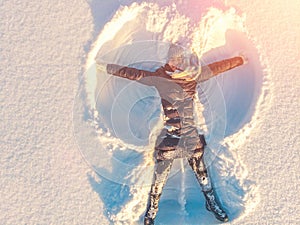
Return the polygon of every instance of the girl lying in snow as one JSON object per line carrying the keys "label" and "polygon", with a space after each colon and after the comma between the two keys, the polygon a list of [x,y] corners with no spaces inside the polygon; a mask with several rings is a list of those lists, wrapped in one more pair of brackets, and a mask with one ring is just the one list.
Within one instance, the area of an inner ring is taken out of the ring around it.
{"label": "girl lying in snow", "polygon": [[242,56],[234,57],[203,66],[200,66],[197,55],[187,51],[182,47],[171,43],[168,52],[167,63],[153,72],[138,69],[114,64],[104,64],[96,60],[98,69],[116,76],[138,81],[143,84],[156,87],[161,98],[161,102],[164,114],[164,127],[156,141],[154,155],[156,163],[153,179],[149,196],[148,204],[144,219],[144,225],[154,224],[154,220],[158,211],[158,205],[160,198],[174,159],[177,158],[187,158],[190,166],[194,172],[204,194],[206,201],[206,208],[214,214],[217,219],[224,222],[228,221],[228,216],[218,201],[203,159],[206,142],[203,134],[199,134],[194,121],[194,99],[197,84],[207,80],[221,73],[242,65],[246,62]]}

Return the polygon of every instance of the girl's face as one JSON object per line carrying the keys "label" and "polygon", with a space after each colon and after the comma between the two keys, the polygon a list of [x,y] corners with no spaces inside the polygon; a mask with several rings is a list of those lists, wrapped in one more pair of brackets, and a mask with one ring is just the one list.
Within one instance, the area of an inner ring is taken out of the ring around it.
{"label": "girl's face", "polygon": [[176,70],[177,70],[183,71],[185,68],[184,63],[185,59],[184,61],[184,56],[176,56],[171,58],[170,58],[168,62],[169,66],[170,64],[171,69],[175,71]]}
{"label": "girl's face", "polygon": [[199,62],[198,58],[196,54],[185,54],[187,55],[174,56],[169,59],[168,62],[169,65],[174,72],[171,76],[175,79],[184,79],[189,81],[190,80],[195,80],[201,72],[201,66]]}
{"label": "girl's face", "polygon": [[168,62],[169,66],[170,64],[171,69],[175,71],[176,70],[182,71],[191,69],[191,67],[195,67],[195,68],[200,66],[199,64],[197,55],[193,54],[185,54],[187,55],[182,55],[171,57]]}

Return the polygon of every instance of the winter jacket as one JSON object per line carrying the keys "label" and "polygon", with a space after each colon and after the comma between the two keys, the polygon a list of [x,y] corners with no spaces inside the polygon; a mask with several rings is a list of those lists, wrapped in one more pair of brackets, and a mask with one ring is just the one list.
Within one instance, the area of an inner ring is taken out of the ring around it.
{"label": "winter jacket", "polygon": [[169,75],[175,72],[168,64],[157,69],[156,71],[152,72],[114,64],[108,64],[106,67],[107,73],[120,77],[126,78],[131,80],[135,80],[145,85],[153,86],[157,89],[160,96],[164,115],[164,128],[157,138],[155,146],[155,155],[158,160],[183,157],[190,157],[198,153],[202,154],[205,143],[204,135],[199,135],[195,124],[193,112],[194,112],[194,99],[196,91],[196,87],[198,83],[205,81],[221,73],[234,68],[243,64],[243,57],[235,57],[232,58],[213,63],[202,67],[201,73],[196,80],[191,81],[187,81],[183,79],[174,79]]}

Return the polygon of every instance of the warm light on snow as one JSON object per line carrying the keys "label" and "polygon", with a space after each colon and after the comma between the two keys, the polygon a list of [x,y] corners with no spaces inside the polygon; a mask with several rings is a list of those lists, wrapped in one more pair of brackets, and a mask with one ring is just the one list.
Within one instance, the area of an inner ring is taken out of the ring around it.
{"label": "warm light on snow", "polygon": [[[133,136],[140,137],[140,133],[131,133],[130,127],[122,134],[126,124],[115,126],[127,118],[127,111],[132,113],[130,109],[133,105],[129,99],[134,97],[128,90],[134,89],[138,96],[147,97],[146,87],[142,88],[129,81],[122,81],[124,86],[115,88],[118,82],[112,82],[112,77],[100,71],[95,71],[95,59],[100,63],[118,63],[122,65],[127,65],[145,59],[154,59],[152,51],[147,52],[145,48],[152,45],[156,49],[154,40],[162,42],[157,44],[163,46],[163,41],[181,43],[196,52],[205,60],[212,60],[204,54],[211,53],[215,60],[238,55],[244,50],[249,57],[253,57],[253,62],[246,67],[245,75],[257,80],[248,87],[254,88],[253,99],[248,104],[253,107],[261,90],[260,71],[251,68],[255,62],[259,64],[259,59],[255,59],[254,51],[246,39],[247,31],[244,25],[244,18],[238,15],[233,8],[224,11],[211,7],[199,22],[195,22],[180,14],[175,5],[161,8],[156,4],[149,4],[145,3],[140,5],[135,4],[120,10],[104,28],[98,37],[88,57],[86,75],[87,104],[90,108],[91,112],[96,111],[100,117],[95,117],[99,138],[102,148],[86,150],[84,146],[80,145],[84,156],[97,172],[108,179],[121,184],[129,182],[132,199],[125,204],[120,212],[116,214],[112,213],[110,218],[117,224],[121,222],[130,223],[137,221],[144,211],[153,169],[151,150],[155,140],[149,139],[149,144],[140,146],[134,140]],[[226,89],[230,87],[240,89],[232,84],[226,88],[222,76],[209,85],[202,85],[202,89],[205,91],[207,100],[206,113],[208,117],[202,120],[203,106],[197,106],[197,120],[199,120],[199,128],[204,130],[210,138],[207,142],[212,151],[207,156],[208,165],[212,164],[212,173],[219,173],[221,177],[215,181],[215,185],[226,203],[231,216],[242,218],[239,214],[244,210],[244,215],[254,209],[259,200],[259,195],[254,182],[249,180],[247,169],[237,154],[233,152],[230,156],[226,156],[228,151],[234,151],[240,144],[236,140],[245,141],[244,135],[250,135],[252,128],[242,123],[245,119],[252,125],[251,117],[241,114],[240,121],[235,126],[236,131],[244,131],[226,135],[226,123],[232,123],[230,116],[227,122],[226,111],[237,110],[236,106],[226,109],[225,100],[234,103],[235,100],[227,100],[223,98],[228,94]],[[168,187],[179,192],[180,197],[179,202],[182,212],[186,212],[186,218],[193,218],[185,208],[189,201],[185,191],[187,186],[193,186],[196,190],[200,189],[189,176],[190,171],[184,168],[186,161],[180,160],[173,169],[174,182],[180,182],[182,186]],[[124,152],[133,149],[145,154],[141,163],[132,168],[120,160],[117,152],[121,147]],[[228,189],[233,188],[222,183],[231,176],[227,173],[234,173],[232,180],[242,193],[238,200],[234,200]],[[92,158],[85,151],[91,152],[99,158],[110,159],[111,163],[107,162],[103,166],[103,161]],[[111,129],[115,134],[110,136],[102,124],[111,123]],[[230,30],[237,31],[245,35],[235,39],[231,35]],[[127,177],[121,179],[117,174],[117,170],[128,171]],[[131,11],[135,11],[135,16],[123,23],[124,19]],[[177,197],[170,194],[166,190],[166,196],[172,200]],[[144,176],[140,177],[140,173],[148,173],[148,182]],[[143,118],[146,111],[134,116]],[[219,52],[214,50],[223,46],[223,50]],[[153,121],[151,113],[148,118],[143,119]],[[126,57],[122,58],[122,51],[126,51]],[[158,62],[166,57],[162,56],[157,58]],[[119,92],[120,87],[124,91],[125,95]],[[227,148],[220,146],[220,140]],[[248,95],[236,92],[235,95]],[[133,127],[140,125],[131,122]],[[102,170],[107,168],[109,175]],[[107,46],[113,51],[108,53]],[[167,214],[164,221],[171,217]],[[137,48],[143,43],[144,48]],[[156,96],[151,91],[149,96]],[[113,98],[105,93],[110,92]],[[124,140],[125,135],[130,141]],[[221,57],[217,54],[226,54]],[[256,111],[260,112],[259,105]],[[145,131],[141,130],[142,137]],[[157,136],[155,131],[152,136]],[[177,32],[179,26],[181,32]],[[159,125],[155,129],[159,131]],[[144,128],[150,127],[147,124]]]}
{"label": "warm light on snow", "polygon": [[[299,224],[300,218],[299,178],[300,164],[299,152],[300,140],[300,80],[299,76],[300,64],[300,1],[264,0],[243,1],[237,0],[165,0],[161,1],[145,0],[116,0],[56,1],[50,0],[36,1],[5,0],[0,2],[0,106],[1,110],[0,175],[0,224],[67,224],[136,225],[141,224],[154,166],[152,155],[155,136],[160,130],[160,120],[159,101],[153,91],[122,80],[112,79],[106,74],[96,74],[95,59],[99,51],[106,60],[126,64],[134,62],[135,58],[121,51],[120,46],[128,46],[148,40],[161,40],[156,46],[160,54],[166,51],[161,43],[178,42],[201,55],[203,64],[240,54],[247,56],[248,64],[236,70],[224,74],[200,86],[206,93],[206,111],[201,104],[196,108],[199,114],[203,113],[206,124],[205,134],[209,136],[211,150],[206,154],[216,191],[229,214],[231,224]],[[203,196],[193,175],[184,160],[176,160],[163,194],[156,224],[178,224],[191,225],[218,224],[213,215],[206,210]],[[158,62],[163,62],[165,56],[157,53]],[[139,101],[128,101],[136,95],[140,97]],[[146,44],[142,52],[151,52]],[[140,112],[145,117],[132,117]],[[129,123],[117,125],[120,120]],[[111,132],[109,125],[117,130]],[[130,52],[134,49],[122,48]],[[204,125],[200,117],[198,123]],[[128,102],[132,108],[125,107]],[[112,54],[118,52],[119,56]]]}

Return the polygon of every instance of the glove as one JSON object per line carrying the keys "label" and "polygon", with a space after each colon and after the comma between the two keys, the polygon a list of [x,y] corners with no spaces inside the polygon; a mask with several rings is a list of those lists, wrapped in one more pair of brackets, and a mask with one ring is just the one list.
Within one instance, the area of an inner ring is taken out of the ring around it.
{"label": "glove", "polygon": [[243,61],[243,65],[247,64],[248,62],[249,61],[247,55],[246,57],[244,53],[240,53],[239,55],[242,59]]}
{"label": "glove", "polygon": [[96,63],[97,72],[106,72],[106,66],[108,66],[104,63]]}

